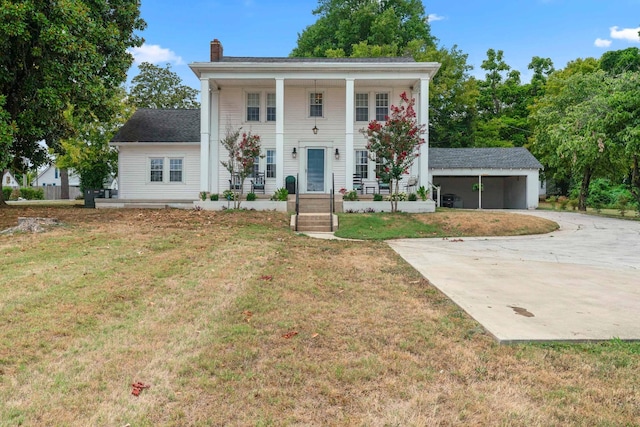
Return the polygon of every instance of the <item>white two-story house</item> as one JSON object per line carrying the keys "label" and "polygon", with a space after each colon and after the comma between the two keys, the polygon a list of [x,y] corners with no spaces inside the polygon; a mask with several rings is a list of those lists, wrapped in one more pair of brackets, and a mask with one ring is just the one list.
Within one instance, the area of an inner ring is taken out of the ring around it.
{"label": "white two-story house", "polygon": [[[366,137],[360,132],[373,119],[384,121],[392,105],[399,105],[402,92],[415,99],[417,119],[428,130],[429,114],[429,84],[441,65],[433,62],[416,62],[411,58],[298,58],[234,57],[224,56],[221,43],[214,39],[210,45],[210,61],[193,63],[189,66],[201,81],[201,110],[138,110],[113,139],[111,144],[119,149],[119,200],[136,200],[194,201],[201,192],[220,193],[230,188],[230,174],[221,164],[228,156],[220,142],[230,129],[241,129],[260,136],[262,149],[256,172],[265,176],[265,195],[286,187],[287,177],[295,177],[299,194],[329,194],[331,190],[354,189],[354,177],[362,182],[362,192],[378,193],[375,162],[370,160],[366,147]],[[522,164],[510,161],[506,170],[502,167],[480,169],[474,164],[466,174],[464,166],[452,165],[455,177],[470,176],[477,180],[478,174],[502,177],[517,175],[533,186],[530,202],[528,188],[516,204],[501,207],[531,208],[537,206],[538,171],[539,163],[532,157]],[[421,145],[419,156],[403,182],[428,188],[434,177],[429,166],[429,134],[424,134],[425,144]],[[501,179],[492,188],[505,194],[523,189],[511,185],[509,180]],[[459,178],[440,180],[450,187],[441,189],[445,193],[457,193],[455,183],[469,184]],[[248,178],[243,189],[246,194],[252,188]],[[499,196],[495,206],[500,208],[500,200],[515,199]],[[450,169],[440,164],[438,174]]]}

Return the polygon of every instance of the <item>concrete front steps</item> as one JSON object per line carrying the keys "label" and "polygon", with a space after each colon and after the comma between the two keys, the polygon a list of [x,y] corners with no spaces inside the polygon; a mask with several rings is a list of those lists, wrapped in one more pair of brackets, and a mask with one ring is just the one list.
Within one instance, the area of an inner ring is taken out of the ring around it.
{"label": "concrete front steps", "polygon": [[[330,196],[325,194],[306,194],[299,196],[299,214],[291,216],[291,229],[300,232],[328,232],[337,230],[338,226],[338,217],[334,214],[330,214]],[[334,211],[340,211],[342,206],[342,197],[338,198],[336,197],[335,202]],[[289,202],[291,211],[295,212],[295,196],[290,196]],[[330,228],[333,222],[333,230]],[[338,206],[338,199],[341,206]]]}
{"label": "concrete front steps", "polygon": [[[291,219],[290,226],[293,231],[304,232],[327,232],[336,231],[338,228],[338,218],[336,214],[331,215],[328,213],[301,213],[298,215],[292,215]],[[331,228],[331,220],[333,223],[333,231]],[[296,217],[297,219],[297,231],[296,228]]]}

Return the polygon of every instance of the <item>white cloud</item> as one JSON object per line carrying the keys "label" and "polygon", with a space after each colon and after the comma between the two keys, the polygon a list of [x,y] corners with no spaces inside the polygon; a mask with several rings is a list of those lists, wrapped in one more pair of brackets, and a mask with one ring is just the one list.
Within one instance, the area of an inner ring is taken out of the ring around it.
{"label": "white cloud", "polygon": [[632,42],[636,42],[640,43],[640,37],[639,35],[640,27],[636,28],[626,28],[620,29],[616,26],[610,27],[610,37],[615,39],[619,39],[626,40]]}
{"label": "white cloud", "polygon": [[597,47],[606,48],[610,46],[612,42],[611,40],[597,38],[594,43],[595,46]]}
{"label": "white cloud", "polygon": [[435,14],[429,14],[427,18],[428,23],[429,22],[433,22],[443,20],[445,19],[445,17]]}
{"label": "white cloud", "polygon": [[145,43],[142,46],[129,49],[129,51],[134,57],[135,64],[146,62],[154,64],[165,63],[173,63],[177,65],[180,65],[184,63],[182,58],[169,49],[160,47],[159,45],[150,45]]}

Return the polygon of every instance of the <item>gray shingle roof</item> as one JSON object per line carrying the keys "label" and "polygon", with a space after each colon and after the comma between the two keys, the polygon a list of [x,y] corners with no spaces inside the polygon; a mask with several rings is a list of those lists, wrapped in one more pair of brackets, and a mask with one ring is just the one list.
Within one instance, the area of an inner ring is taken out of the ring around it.
{"label": "gray shingle roof", "polygon": [[478,168],[487,169],[539,169],[543,167],[538,160],[525,148],[521,147],[514,148],[429,148],[429,168],[440,169]]}
{"label": "gray shingle roof", "polygon": [[133,115],[122,127],[112,139],[111,142],[146,142],[161,143],[184,142],[200,142],[200,109],[138,109]]}
{"label": "gray shingle roof", "polygon": [[316,63],[415,63],[415,60],[411,57],[387,57],[365,58],[328,58],[306,57],[233,57],[223,56],[219,62],[237,62],[270,63],[307,63],[311,62]]}

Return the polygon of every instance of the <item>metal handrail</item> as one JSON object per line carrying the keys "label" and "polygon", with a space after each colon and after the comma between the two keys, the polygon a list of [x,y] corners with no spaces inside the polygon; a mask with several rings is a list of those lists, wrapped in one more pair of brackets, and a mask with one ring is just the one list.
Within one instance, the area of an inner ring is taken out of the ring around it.
{"label": "metal handrail", "polygon": [[330,231],[332,232],[334,231],[333,224],[333,216],[335,209],[335,199],[334,201],[335,193],[335,176],[333,172],[332,175],[332,184],[330,192],[330,213],[329,217],[330,223]]}
{"label": "metal handrail", "polygon": [[299,181],[299,174],[296,174],[295,191],[296,196],[295,207],[296,214],[295,221],[295,229],[296,233],[298,231],[298,227],[299,209],[299,189],[298,185]]}

